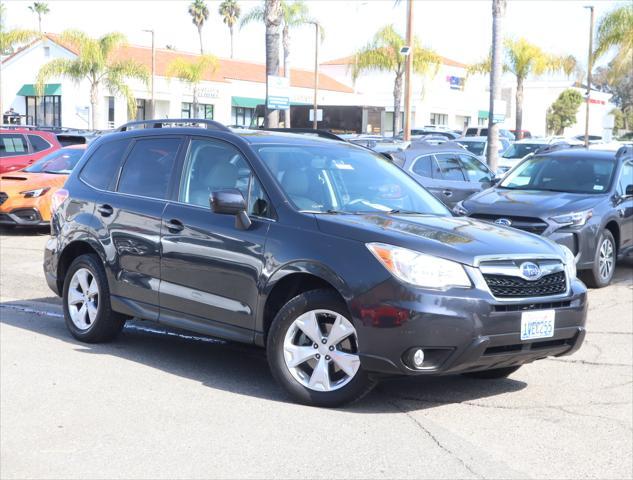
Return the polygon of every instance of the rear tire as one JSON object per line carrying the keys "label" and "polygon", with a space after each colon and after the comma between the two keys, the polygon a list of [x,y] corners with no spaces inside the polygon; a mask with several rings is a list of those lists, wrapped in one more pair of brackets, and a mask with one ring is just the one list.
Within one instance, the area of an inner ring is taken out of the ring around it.
{"label": "rear tire", "polygon": [[267,356],[271,371],[277,382],[298,402],[309,405],[324,407],[334,407],[353,402],[360,399],[372,389],[374,384],[360,364],[356,332],[345,304],[335,292],[325,289],[305,292],[291,299],[277,314],[269,330],[267,340]]}
{"label": "rear tire", "polygon": [[479,371],[464,373],[463,375],[470,378],[483,379],[497,379],[506,378],[518,370],[522,366],[516,366],[512,367],[507,367],[487,370]]}
{"label": "rear tire", "polygon": [[586,285],[592,288],[602,288],[608,286],[612,281],[615,271],[617,252],[617,247],[613,235],[609,230],[605,229],[601,234],[598,240],[592,268],[591,269],[580,272],[580,276]]}
{"label": "rear tire", "polygon": [[74,337],[82,342],[93,343],[107,342],[113,340],[120,332],[124,326],[126,317],[111,310],[110,293],[104,267],[99,257],[94,254],[86,254],[78,257],[71,264],[64,279],[63,294],[63,305],[65,321],[67,328]]}

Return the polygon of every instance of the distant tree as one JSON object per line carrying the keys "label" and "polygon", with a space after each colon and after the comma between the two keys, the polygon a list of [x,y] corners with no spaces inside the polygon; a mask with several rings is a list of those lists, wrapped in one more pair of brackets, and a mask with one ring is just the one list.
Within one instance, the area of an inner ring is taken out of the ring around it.
{"label": "distant tree", "polygon": [[209,16],[209,10],[206,5],[205,0],[195,0],[188,6],[188,12],[192,18],[192,22],[196,27],[198,32],[200,45],[200,52],[203,56],[204,52],[202,36],[202,29],[204,24]]}
{"label": "distant tree", "polygon": [[228,26],[230,34],[230,58],[234,58],[234,32],[233,28],[240,16],[241,10],[239,5],[236,0],[224,0],[219,7],[219,13],[223,18],[223,22]]}
{"label": "distant tree", "polygon": [[633,116],[633,74],[614,75],[613,73],[615,68],[611,61],[608,66],[597,68],[593,75],[592,79],[595,86],[603,91],[612,94],[611,102],[614,103],[623,114],[623,128],[627,130],[633,126],[631,119]]}
{"label": "distant tree", "polygon": [[187,60],[183,58],[177,58],[168,65],[166,73],[168,77],[174,78],[174,77],[191,86],[193,99],[192,103],[193,117],[197,116],[198,104],[197,90],[199,85],[204,78],[204,74],[213,72],[217,66],[217,59],[211,55],[203,55],[194,60]]}
{"label": "distant tree", "polygon": [[610,64],[610,77],[627,76],[631,77],[633,65],[633,3],[629,3],[616,8],[607,13],[599,19],[596,30],[595,41],[594,60],[600,58],[612,49],[615,49],[615,55]]}
{"label": "distant tree", "polygon": [[576,117],[578,110],[584,99],[582,95],[576,89],[567,89],[561,93],[555,102],[548,109],[546,117],[547,129],[555,135],[563,135],[564,129],[573,125],[576,123]]}
{"label": "distant tree", "polygon": [[47,3],[43,2],[34,2],[32,5],[28,6],[29,10],[37,15],[38,19],[38,25],[40,35],[42,32],[42,15],[49,14],[50,10]]}
{"label": "distant tree", "polygon": [[4,3],[0,3],[0,55],[6,55],[12,53],[15,47],[28,42],[38,37],[38,33],[32,30],[24,29],[14,29],[8,30],[5,28],[6,10]]}
{"label": "distant tree", "polygon": [[[387,25],[379,30],[368,44],[356,52],[353,63],[351,67],[352,77],[355,81],[363,71],[376,71],[391,72],[395,74],[393,95],[394,103],[393,136],[397,135],[401,127],[400,113],[403,90],[403,80],[405,68],[405,57],[399,52],[405,44],[405,39],[395,29],[393,25]],[[415,37],[413,50],[412,69],[414,73],[423,74],[431,70],[437,71],[441,58],[432,50],[422,47],[419,39]]]}
{"label": "distant tree", "polygon": [[70,78],[78,83],[84,80],[88,80],[90,87],[90,101],[92,109],[92,128],[97,128],[99,98],[99,90],[101,85],[105,86],[113,95],[123,96],[126,100],[132,117],[136,116],[136,99],[126,82],[127,79],[140,79],[147,86],[149,75],[145,66],[133,60],[116,60],[110,57],[115,50],[126,43],[126,37],[120,33],[110,33],[96,39],[90,37],[84,33],[76,30],[66,30],[61,34],[60,39],[62,43],[68,45],[78,52],[76,58],[60,58],[52,60],[41,67],[37,76],[36,90],[38,96],[42,96],[45,82],[50,78],[58,76]]}
{"label": "distant tree", "polygon": [[[561,56],[550,54],[525,39],[521,38],[517,40],[507,38],[504,43],[505,53],[504,70],[515,75],[516,79],[516,95],[515,99],[516,107],[516,130],[522,130],[522,119],[524,82],[530,75],[537,76],[549,73],[563,72],[568,75],[575,71],[577,63],[573,55]],[[489,73],[491,69],[491,61],[490,56],[485,60],[469,67],[469,73]]]}

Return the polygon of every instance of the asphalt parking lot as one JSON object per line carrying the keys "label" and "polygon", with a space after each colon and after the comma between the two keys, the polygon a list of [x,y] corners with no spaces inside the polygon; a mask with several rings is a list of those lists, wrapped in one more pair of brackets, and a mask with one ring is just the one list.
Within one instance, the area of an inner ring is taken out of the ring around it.
{"label": "asphalt parking lot", "polygon": [[89,346],[75,341],[64,327],[59,301],[46,286],[41,268],[43,247],[47,237],[46,233],[0,232],[0,474],[2,478],[532,478],[632,478],[633,435],[633,269],[630,264],[619,266],[613,286],[591,291],[586,343],[575,355],[527,365],[507,379],[491,381],[453,377],[391,380],[382,383],[371,395],[349,407],[332,411],[292,404],[271,377],[261,349],[175,334],[142,322],[130,323],[115,343]]}

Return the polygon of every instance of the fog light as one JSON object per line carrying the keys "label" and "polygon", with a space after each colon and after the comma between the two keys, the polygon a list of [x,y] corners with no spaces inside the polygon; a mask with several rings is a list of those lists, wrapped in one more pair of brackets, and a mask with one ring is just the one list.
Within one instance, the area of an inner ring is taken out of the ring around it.
{"label": "fog light", "polygon": [[424,360],[424,353],[422,349],[417,349],[413,355],[413,359],[414,365],[418,368],[422,367]]}

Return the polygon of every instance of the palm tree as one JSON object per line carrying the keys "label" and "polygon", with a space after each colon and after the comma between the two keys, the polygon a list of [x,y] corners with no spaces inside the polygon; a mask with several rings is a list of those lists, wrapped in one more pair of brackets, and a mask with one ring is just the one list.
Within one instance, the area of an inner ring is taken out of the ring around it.
{"label": "palm tree", "polygon": [[610,63],[610,75],[611,79],[619,77],[623,75],[629,75],[632,69],[633,55],[633,4],[631,3],[618,7],[602,16],[598,22],[595,41],[596,47],[593,55],[594,61],[615,47],[616,53],[613,59]]}
{"label": "palm tree", "polygon": [[78,53],[75,59],[59,58],[51,61],[41,67],[37,76],[36,90],[39,97],[43,94],[45,82],[50,78],[57,76],[69,78],[78,83],[84,80],[88,80],[90,87],[91,118],[92,128],[97,128],[99,97],[101,84],[112,94],[122,96],[126,99],[131,117],[136,116],[136,99],[130,88],[126,83],[126,79],[139,79],[147,86],[149,75],[145,66],[133,60],[116,60],[112,58],[112,53],[127,42],[124,35],[120,33],[109,33],[95,39],[78,30],[65,30],[60,37],[60,41]]}
{"label": "palm tree", "polygon": [[202,37],[202,28],[205,22],[209,16],[209,10],[204,0],[195,0],[188,6],[188,13],[191,15],[193,24],[196,26],[199,35],[200,47],[200,51],[203,56],[204,53]]}
{"label": "palm tree", "polygon": [[19,45],[24,44],[38,37],[38,33],[32,30],[20,29],[13,29],[5,31],[3,26],[0,26],[0,55],[6,55],[12,53],[15,47]]}
{"label": "palm tree", "polygon": [[[515,75],[517,83],[515,100],[516,104],[516,130],[522,130],[522,115],[524,82],[529,75],[538,76],[548,73],[564,72],[567,76],[576,70],[577,64],[576,59],[572,56],[558,56],[545,52],[539,47],[530,43],[525,39],[521,38],[517,40],[509,39],[504,40],[505,58],[503,69]],[[469,66],[469,73],[489,73],[491,69],[491,57],[478,64]]]}
{"label": "palm tree", "polygon": [[489,168],[496,173],[499,153],[499,126],[494,120],[494,102],[501,98],[501,79],[503,67],[502,59],[503,17],[505,16],[506,4],[506,0],[493,0],[492,5],[493,24],[492,33],[492,50],[490,84],[490,96],[488,126],[488,148],[486,153]]}
{"label": "palm tree", "polygon": [[[265,0],[264,16],[264,20],[266,31],[265,35],[266,55],[266,70],[267,76],[278,76],[279,72],[279,29],[282,22],[282,15],[281,0]],[[266,111],[265,126],[274,128],[278,127],[279,121],[279,114],[278,110],[269,110],[267,107]],[[266,94],[268,95],[268,85]]]}
{"label": "palm tree", "polygon": [[[405,57],[399,52],[405,44],[405,39],[394,29],[393,25],[387,25],[379,30],[368,44],[356,53],[352,66],[352,77],[355,81],[361,73],[367,71],[386,71],[395,73],[394,88],[394,105],[393,136],[397,135],[400,130],[400,118],[403,87],[403,78],[405,70]],[[423,75],[433,68],[435,74],[439,68],[440,58],[434,51],[422,47],[418,38],[414,38],[414,43],[412,63],[412,72]]]}
{"label": "palm tree", "polygon": [[192,87],[192,93],[193,99],[192,104],[193,116],[197,116],[198,107],[197,88],[206,73],[212,73],[217,66],[217,59],[211,55],[203,55],[193,60],[187,60],[181,57],[174,60],[168,65],[166,73],[169,78],[177,78]]}
{"label": "palm tree", "polygon": [[49,14],[50,10],[47,3],[43,2],[34,2],[32,5],[28,6],[29,10],[37,15],[38,19],[39,33],[42,34],[42,15]]}
{"label": "palm tree", "polygon": [[234,58],[234,33],[233,28],[239,17],[241,13],[241,9],[236,0],[224,0],[219,7],[219,13],[223,18],[223,22],[228,26],[230,33],[230,58]]}

